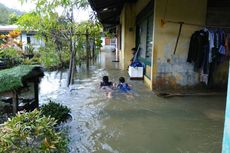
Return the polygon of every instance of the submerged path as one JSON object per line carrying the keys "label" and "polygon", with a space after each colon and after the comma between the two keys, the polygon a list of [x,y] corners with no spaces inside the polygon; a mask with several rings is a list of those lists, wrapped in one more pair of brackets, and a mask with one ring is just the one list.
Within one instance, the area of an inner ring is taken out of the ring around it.
{"label": "submerged path", "polygon": [[[66,125],[69,127],[70,147],[70,153],[93,153],[91,152],[100,153],[216,153],[221,152],[221,146],[224,120],[225,100],[225,96],[198,97],[177,97],[166,99],[158,97],[151,91],[146,88],[142,81],[132,81],[128,80],[127,72],[119,70],[119,63],[113,63],[113,53],[102,53],[95,66],[91,66],[88,72],[84,67],[79,69],[75,80],[75,84],[69,88],[65,87],[67,75],[67,72],[47,72],[40,85],[40,99],[45,103],[50,99],[63,104],[71,108],[73,120]],[[134,95],[133,97],[127,96],[115,91],[112,98],[107,98],[105,93],[99,90],[99,84],[103,75],[108,75],[111,81],[118,82],[119,77],[123,75],[132,86]]]}

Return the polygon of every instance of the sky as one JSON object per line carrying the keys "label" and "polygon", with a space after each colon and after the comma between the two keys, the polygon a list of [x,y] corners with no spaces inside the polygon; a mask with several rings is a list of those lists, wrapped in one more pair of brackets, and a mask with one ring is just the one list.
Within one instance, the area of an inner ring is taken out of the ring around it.
{"label": "sky", "polygon": [[[16,9],[22,11],[28,12],[32,10],[35,6],[34,4],[28,3],[21,5],[21,4],[19,0],[0,0],[0,4],[1,3],[10,8]],[[74,14],[76,21],[81,22],[79,21],[84,21],[89,19],[89,15],[92,10],[90,9],[92,8],[89,8],[85,10],[81,10]]]}

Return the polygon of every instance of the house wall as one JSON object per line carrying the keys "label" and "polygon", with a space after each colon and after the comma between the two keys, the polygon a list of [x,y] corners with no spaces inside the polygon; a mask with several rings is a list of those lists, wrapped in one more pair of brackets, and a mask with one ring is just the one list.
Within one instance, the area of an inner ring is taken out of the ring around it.
{"label": "house wall", "polygon": [[106,37],[105,40],[105,45],[110,45],[110,38]]}
{"label": "house wall", "polygon": [[[120,61],[123,69],[127,69],[127,68],[130,63],[130,59],[132,58],[132,54],[131,49],[137,45],[135,43],[136,39],[136,17],[142,10],[150,1],[150,0],[140,0],[135,3],[129,3],[125,4],[120,16],[121,30],[121,44]],[[152,83],[150,79],[146,77],[144,78],[147,86],[152,87]],[[151,67],[148,66],[146,70],[151,71]]]}
{"label": "house wall", "polygon": [[[188,54],[190,40],[191,36],[196,30],[200,30],[202,27],[187,24],[183,24],[181,33],[175,55],[174,50],[180,25],[181,24],[175,23],[167,22],[168,20],[178,22],[182,22],[200,25],[205,25],[207,18],[207,0],[192,0],[194,1],[186,0],[154,0],[153,25],[153,49],[151,65],[146,67],[146,71],[151,72],[151,77],[144,77],[145,82],[148,87],[152,89],[178,89],[190,87],[194,87],[199,84],[199,73],[194,72],[194,65],[186,62]],[[150,0],[139,0],[135,3],[126,3],[121,13],[120,19],[121,27],[121,45],[120,60],[123,69],[127,69],[128,65],[130,64],[130,60],[132,56],[131,52],[131,48],[136,47],[136,16],[149,4]],[[226,84],[227,76],[227,70],[225,69],[228,65],[228,63],[223,65],[224,69],[220,69],[214,73],[218,75],[214,81],[217,84]]]}
{"label": "house wall", "polygon": [[122,69],[126,69],[130,63],[131,55],[131,50],[135,45],[135,9],[135,5],[131,4],[125,4],[125,5],[121,13],[120,19],[121,25],[121,31],[122,29],[121,38],[122,42],[121,43],[121,52],[120,56],[122,67]]}
{"label": "house wall", "polygon": [[176,23],[165,22],[165,24],[162,24],[162,20],[167,20],[179,22],[183,22],[195,24],[199,24],[204,25],[206,20],[207,0],[192,0],[194,1],[186,0],[172,0],[174,1],[166,0],[155,0],[155,7],[154,30],[153,61],[152,73],[153,79],[153,88],[156,89],[177,88],[196,85],[198,82],[198,73],[194,72],[193,65],[186,62],[187,57],[188,53],[189,43],[192,33],[201,28],[199,27],[183,24],[181,34],[179,41],[176,52],[177,53],[173,54],[180,25]]}
{"label": "house wall", "polygon": [[130,63],[130,59],[132,58],[132,54],[131,49],[136,46],[135,42],[136,38],[136,28],[135,24],[136,20],[136,17],[141,10],[147,5],[150,0],[140,0],[142,1],[138,1],[135,3],[126,3],[123,8],[120,16],[121,30],[121,51],[120,58],[122,59],[121,62],[123,66],[124,69],[127,68]]}
{"label": "house wall", "polygon": [[23,43],[23,50],[25,50],[25,48],[26,48],[28,44],[27,39],[27,37],[30,37],[31,43],[31,44],[36,52],[39,48],[40,47],[45,45],[43,41],[40,39],[38,39],[34,36],[36,35],[31,35],[27,36],[29,35],[25,32],[22,32],[21,37],[21,39]]}

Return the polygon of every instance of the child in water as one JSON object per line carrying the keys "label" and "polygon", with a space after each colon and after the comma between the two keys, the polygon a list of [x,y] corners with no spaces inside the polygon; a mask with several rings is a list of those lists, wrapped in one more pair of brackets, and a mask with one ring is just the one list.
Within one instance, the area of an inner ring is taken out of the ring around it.
{"label": "child in water", "polygon": [[103,76],[102,81],[100,84],[100,89],[102,89],[106,92],[106,96],[109,98],[113,97],[112,96],[113,83],[111,82],[109,82],[109,77],[107,76]]}
{"label": "child in water", "polygon": [[113,83],[111,82],[109,82],[109,80],[108,76],[103,76],[102,81],[100,84],[100,88],[107,87],[112,88],[113,87]]}
{"label": "child in water", "polygon": [[124,77],[120,77],[119,80],[119,85],[118,83],[117,88],[121,91],[126,93],[131,90],[130,85],[129,86],[126,82],[125,84],[125,78]]}

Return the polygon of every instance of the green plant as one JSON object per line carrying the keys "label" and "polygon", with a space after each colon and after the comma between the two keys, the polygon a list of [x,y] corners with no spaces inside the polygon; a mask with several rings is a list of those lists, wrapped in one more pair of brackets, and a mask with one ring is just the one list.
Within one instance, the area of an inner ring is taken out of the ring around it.
{"label": "green plant", "polygon": [[34,57],[30,59],[28,58],[23,59],[22,64],[27,65],[40,65],[41,63],[41,59],[38,57]]}
{"label": "green plant", "polygon": [[23,59],[23,60],[22,64],[27,65],[31,65],[32,63],[31,59],[27,58]]}
{"label": "green plant", "polygon": [[0,59],[1,57],[4,62],[6,66],[7,67],[11,67],[17,65],[21,63],[22,59],[21,60],[22,51],[18,50],[13,47],[6,47],[8,48],[4,48],[0,49]]}
{"label": "green plant", "polygon": [[60,52],[57,52],[55,46],[52,42],[47,42],[45,47],[40,47],[39,49],[40,61],[45,68],[50,70],[53,69],[63,68],[64,65],[64,67],[69,64],[68,63],[70,56],[70,54],[66,48],[62,48],[64,49]]}
{"label": "green plant", "polygon": [[33,112],[18,114],[14,117],[5,122],[3,126],[0,130],[0,153],[8,153],[12,152],[17,153],[43,153],[63,152],[63,153],[67,152],[67,139],[63,137],[63,134],[54,130],[54,127],[56,123],[54,118],[47,117],[45,116],[41,116],[41,115],[40,111],[36,110],[33,111]]}
{"label": "green plant", "polygon": [[66,106],[64,106],[59,103],[56,103],[52,101],[51,100],[48,104],[42,105],[41,110],[42,115],[48,116],[52,117],[56,119],[58,124],[62,122],[64,122],[69,118],[71,110],[70,112],[70,109]]}
{"label": "green plant", "polygon": [[33,54],[34,52],[34,47],[30,44],[28,44],[25,49],[28,54]]}
{"label": "green plant", "polygon": [[0,49],[0,57],[3,58],[19,58],[21,56],[22,52],[17,50],[13,47],[6,47],[8,48]]}

